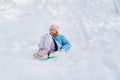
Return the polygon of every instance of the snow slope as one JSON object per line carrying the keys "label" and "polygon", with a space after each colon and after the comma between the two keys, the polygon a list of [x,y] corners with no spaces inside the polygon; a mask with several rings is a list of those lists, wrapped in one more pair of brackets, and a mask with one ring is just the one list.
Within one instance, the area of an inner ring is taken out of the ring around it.
{"label": "snow slope", "polygon": [[[120,75],[120,62],[119,64],[120,56],[120,29],[120,18],[119,14],[115,13],[115,9],[112,0],[55,0],[1,0],[0,3],[0,80],[120,80],[119,73]],[[65,35],[70,41],[72,46],[70,51],[65,54],[61,54],[58,58],[50,60],[44,61],[37,60],[32,57],[33,53],[39,48],[37,46],[39,42],[40,36],[48,31],[49,26],[52,22],[56,22],[56,21],[60,23],[60,33]]]}

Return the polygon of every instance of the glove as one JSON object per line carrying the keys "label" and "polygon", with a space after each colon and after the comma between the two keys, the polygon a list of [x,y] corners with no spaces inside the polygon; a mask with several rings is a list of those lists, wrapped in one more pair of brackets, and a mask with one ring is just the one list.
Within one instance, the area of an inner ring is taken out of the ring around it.
{"label": "glove", "polygon": [[62,51],[66,51],[63,49],[59,50]]}
{"label": "glove", "polygon": [[62,50],[61,48],[60,53],[65,54],[65,50],[63,48]]}

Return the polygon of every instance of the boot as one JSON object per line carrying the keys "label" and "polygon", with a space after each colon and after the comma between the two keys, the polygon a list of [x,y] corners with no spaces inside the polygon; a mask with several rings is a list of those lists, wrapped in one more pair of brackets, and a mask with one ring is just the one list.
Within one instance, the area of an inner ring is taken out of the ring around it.
{"label": "boot", "polygon": [[44,57],[47,58],[48,56],[48,50],[40,50],[40,51],[34,54],[33,56],[36,58]]}

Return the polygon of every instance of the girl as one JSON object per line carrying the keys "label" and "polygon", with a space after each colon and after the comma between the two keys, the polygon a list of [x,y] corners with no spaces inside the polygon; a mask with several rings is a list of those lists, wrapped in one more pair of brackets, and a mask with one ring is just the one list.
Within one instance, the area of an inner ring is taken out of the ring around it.
{"label": "girl", "polygon": [[69,42],[63,35],[59,34],[58,35],[59,27],[59,26],[55,24],[51,24],[53,25],[50,25],[49,30],[49,34],[46,34],[42,36],[39,44],[39,48],[38,52],[37,52],[33,55],[36,59],[37,58],[41,57],[48,58],[48,56],[52,53],[56,51],[61,51],[59,50],[64,51],[68,51],[69,50],[71,46]]}

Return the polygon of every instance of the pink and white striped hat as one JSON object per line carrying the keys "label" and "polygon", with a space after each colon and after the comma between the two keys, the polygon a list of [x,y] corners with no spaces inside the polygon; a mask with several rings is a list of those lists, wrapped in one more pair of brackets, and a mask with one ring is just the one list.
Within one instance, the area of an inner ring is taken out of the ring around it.
{"label": "pink and white striped hat", "polygon": [[56,30],[58,33],[59,29],[59,26],[56,24],[51,24],[49,28],[49,30],[52,29]]}

